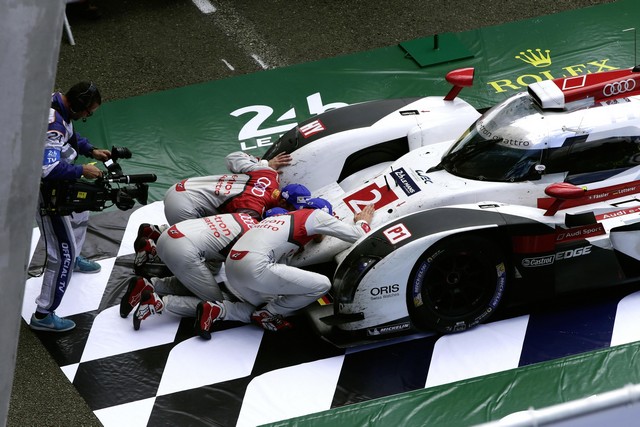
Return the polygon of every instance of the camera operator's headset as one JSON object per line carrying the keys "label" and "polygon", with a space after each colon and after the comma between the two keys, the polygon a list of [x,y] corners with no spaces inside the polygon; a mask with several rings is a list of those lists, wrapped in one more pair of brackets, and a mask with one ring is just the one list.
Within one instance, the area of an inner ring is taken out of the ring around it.
{"label": "camera operator's headset", "polygon": [[[77,94],[72,93],[68,95],[69,106],[72,113],[77,113],[85,111],[88,111],[95,101],[96,95],[98,90],[93,82],[89,82],[89,85],[86,90],[76,95]],[[83,118],[83,121],[86,121],[86,118]]]}

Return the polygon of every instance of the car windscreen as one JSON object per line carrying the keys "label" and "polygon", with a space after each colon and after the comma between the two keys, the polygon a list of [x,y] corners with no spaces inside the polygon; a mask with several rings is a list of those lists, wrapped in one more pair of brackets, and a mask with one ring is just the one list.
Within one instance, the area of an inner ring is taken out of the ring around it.
{"label": "car windscreen", "polygon": [[460,137],[443,157],[439,166],[454,175],[470,179],[504,182],[513,182],[540,178],[535,171],[535,165],[540,163],[542,152],[540,144],[536,144],[529,137],[518,125],[518,120],[539,112],[529,96],[522,94],[506,101],[489,110],[481,117]]}

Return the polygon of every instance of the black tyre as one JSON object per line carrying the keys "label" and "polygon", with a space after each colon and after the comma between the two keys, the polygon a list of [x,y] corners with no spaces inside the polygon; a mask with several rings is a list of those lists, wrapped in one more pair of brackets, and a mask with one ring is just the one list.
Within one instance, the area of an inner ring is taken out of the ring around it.
{"label": "black tyre", "polygon": [[407,297],[410,316],[414,325],[420,329],[445,333],[460,332],[487,320],[496,309],[504,293],[507,280],[507,270],[503,253],[499,246],[486,238],[472,235],[460,235],[447,238],[431,247],[422,255],[411,274],[407,289]]}

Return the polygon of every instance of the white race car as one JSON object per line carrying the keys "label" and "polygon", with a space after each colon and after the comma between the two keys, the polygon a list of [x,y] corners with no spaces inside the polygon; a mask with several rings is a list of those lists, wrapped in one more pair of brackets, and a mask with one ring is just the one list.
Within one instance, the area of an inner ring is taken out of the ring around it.
{"label": "white race car", "polygon": [[[379,339],[413,331],[457,332],[486,321],[499,305],[523,302],[591,288],[610,286],[639,279],[640,267],[640,125],[640,67],[546,81],[530,85],[527,91],[514,95],[475,119],[467,103],[455,97],[461,86],[467,85],[473,74],[469,69],[453,71],[454,90],[444,98],[430,97],[393,107],[391,100],[340,108],[314,117],[288,132],[266,153],[267,159],[282,151],[291,152],[295,163],[283,170],[282,185],[294,182],[306,184],[314,195],[330,200],[338,217],[348,221],[366,204],[375,204],[374,230],[351,246],[333,237],[307,246],[293,263],[311,268],[334,262],[332,304],[322,309],[310,308],[319,331],[336,344]],[[387,112],[365,120],[364,115],[389,102]],[[450,138],[453,131],[459,133],[455,142]],[[454,78],[464,76],[464,85]]]}

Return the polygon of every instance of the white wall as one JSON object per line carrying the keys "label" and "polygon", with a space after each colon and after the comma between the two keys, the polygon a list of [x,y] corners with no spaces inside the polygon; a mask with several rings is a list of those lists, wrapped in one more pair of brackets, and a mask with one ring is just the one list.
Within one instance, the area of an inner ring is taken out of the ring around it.
{"label": "white wall", "polygon": [[62,33],[65,0],[0,0],[0,201],[0,316],[0,426],[5,426],[13,381],[22,305],[31,234],[34,224],[37,195],[51,92],[53,88]]}

